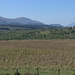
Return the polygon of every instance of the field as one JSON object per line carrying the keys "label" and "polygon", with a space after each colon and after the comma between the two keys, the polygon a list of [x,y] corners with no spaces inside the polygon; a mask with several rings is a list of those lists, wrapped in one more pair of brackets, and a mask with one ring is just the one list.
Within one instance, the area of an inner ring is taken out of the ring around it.
{"label": "field", "polygon": [[50,69],[57,69],[59,68],[63,70],[65,69],[69,69],[71,70],[75,69],[75,41],[74,39],[70,40],[72,39],[66,39],[60,40],[62,39],[58,40],[60,39],[55,39],[51,40],[18,40],[4,41],[0,41],[0,69],[11,69],[18,68],[22,68],[26,69],[24,68],[32,69],[30,68],[34,69],[38,67],[38,68],[46,71],[49,70],[48,72],[50,72]]}
{"label": "field", "polygon": [[75,40],[70,40],[66,39],[68,40],[64,39],[66,40],[17,40],[11,41],[13,40],[9,41],[0,41],[0,65],[1,63],[0,68],[5,68],[3,69],[10,68],[32,68],[30,67],[34,68],[36,67],[43,68],[67,68],[71,67],[69,68],[74,68],[75,64]]}

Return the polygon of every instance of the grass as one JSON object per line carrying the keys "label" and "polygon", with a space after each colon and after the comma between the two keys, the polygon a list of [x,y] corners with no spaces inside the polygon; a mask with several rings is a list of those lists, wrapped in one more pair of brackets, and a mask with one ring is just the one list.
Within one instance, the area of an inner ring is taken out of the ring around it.
{"label": "grass", "polygon": [[[39,69],[39,74],[42,75],[58,75],[58,70],[56,69]],[[27,69],[19,69],[19,73],[22,75],[26,75],[24,74],[28,75],[26,74],[31,75],[37,74],[36,70],[32,69],[31,69],[25,68]],[[75,72],[69,69],[64,69],[66,70],[61,69],[60,71],[60,75],[74,75]],[[10,74],[11,75],[15,75],[13,74],[17,71],[15,69],[13,70],[4,70],[0,71],[0,75],[3,75],[1,74],[5,75]]]}
{"label": "grass", "polygon": [[50,32],[50,30],[46,31],[42,31],[39,33],[44,34],[49,34]]}

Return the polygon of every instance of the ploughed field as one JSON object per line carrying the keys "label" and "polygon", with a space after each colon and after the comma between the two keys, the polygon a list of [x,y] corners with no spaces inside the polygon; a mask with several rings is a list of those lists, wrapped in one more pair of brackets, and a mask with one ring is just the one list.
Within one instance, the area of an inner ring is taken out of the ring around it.
{"label": "ploughed field", "polygon": [[0,68],[3,69],[19,68],[38,68],[36,67],[46,69],[50,68],[48,69],[53,68],[75,68],[75,40],[73,39],[74,40],[66,39],[54,39],[52,40],[18,40],[4,41],[0,41]]}

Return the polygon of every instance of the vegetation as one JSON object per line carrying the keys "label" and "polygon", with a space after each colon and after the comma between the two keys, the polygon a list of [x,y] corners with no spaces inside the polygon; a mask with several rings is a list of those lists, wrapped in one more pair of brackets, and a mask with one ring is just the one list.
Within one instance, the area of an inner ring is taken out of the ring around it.
{"label": "vegetation", "polygon": [[[30,27],[30,29],[18,27],[11,27],[10,29],[9,25],[6,29],[6,27],[1,27],[0,30],[0,41],[1,39],[0,44],[0,71],[1,69],[0,74],[3,75],[1,74],[5,75],[3,74],[9,75],[13,75],[15,72],[14,68],[23,68],[25,69],[20,69],[20,74],[24,75],[28,74],[32,75],[36,75],[36,70],[34,69],[38,67],[40,70],[40,75],[49,75],[49,74],[53,75],[57,75],[58,71],[57,70],[59,67],[61,70],[61,75],[69,75],[73,74],[73,75],[75,74],[73,70],[75,69],[75,49],[74,51],[75,47],[75,27],[61,28],[47,28],[41,29],[43,28],[39,29],[41,28],[35,29],[36,28],[32,29]],[[4,69],[8,70],[8,69],[12,69],[14,70],[10,70],[8,72],[3,70]]]}
{"label": "vegetation", "polygon": [[[39,69],[39,75],[58,75],[58,70],[56,69]],[[19,73],[22,75],[37,75],[37,74],[36,70],[32,69],[19,69]],[[74,75],[75,73],[75,72],[70,69],[62,70],[61,68],[60,73],[60,75]],[[7,71],[3,70],[1,72],[0,70],[0,75],[15,75],[14,72],[15,74],[15,70],[5,70]]]}
{"label": "vegetation", "polygon": [[[8,26],[5,27],[4,25],[3,29],[1,26],[0,31],[0,40],[18,40],[31,39],[41,39],[45,40],[52,39],[75,39],[75,27],[59,28],[43,28],[42,30],[41,26],[39,30],[36,26],[34,28],[32,25],[32,28],[28,29],[27,28],[23,26],[22,27],[20,26],[15,27],[17,26],[14,27]],[[9,30],[7,29],[10,28]],[[38,29],[35,29],[36,28]]]}

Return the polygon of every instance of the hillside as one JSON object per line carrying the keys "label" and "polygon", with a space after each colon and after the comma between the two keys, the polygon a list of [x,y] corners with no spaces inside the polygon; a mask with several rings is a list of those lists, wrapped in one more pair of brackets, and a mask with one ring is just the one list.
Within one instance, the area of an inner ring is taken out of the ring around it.
{"label": "hillside", "polygon": [[58,24],[50,24],[50,26],[53,26],[63,28],[65,26]]}
{"label": "hillside", "polygon": [[[58,24],[53,24],[51,25],[45,24],[41,22],[34,20],[24,17],[12,18],[14,19],[2,17],[0,15],[0,27],[3,26],[9,26],[14,27],[18,27],[22,28],[20,27],[24,28],[22,27],[26,28],[24,27],[28,26],[28,29],[32,27],[34,28],[35,26],[36,29],[40,28],[40,29],[43,28],[53,28],[60,27],[58,28],[64,27],[62,25]],[[38,27],[39,28],[37,28],[37,27]]]}
{"label": "hillside", "polygon": [[13,18],[15,19],[5,18],[0,16],[0,25],[44,25],[44,23],[37,21],[29,19],[30,18],[23,17]]}

